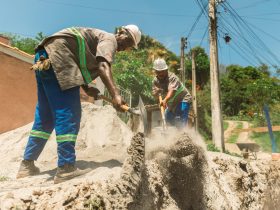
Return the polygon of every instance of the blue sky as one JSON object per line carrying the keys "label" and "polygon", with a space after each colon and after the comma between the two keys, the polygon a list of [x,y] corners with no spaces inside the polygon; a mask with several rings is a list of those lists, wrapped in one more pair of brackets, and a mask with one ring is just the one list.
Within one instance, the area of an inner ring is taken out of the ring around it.
{"label": "blue sky", "polygon": [[[137,1],[127,0],[108,0],[104,1],[88,0],[82,0],[78,1],[70,0],[0,0],[0,32],[9,32],[29,37],[34,37],[38,32],[42,32],[46,35],[50,35],[59,30],[71,26],[80,26],[93,27],[105,30],[109,32],[113,32],[115,27],[132,23],[138,25],[144,33],[154,37],[162,43],[169,49],[179,55],[180,47],[180,37],[187,37],[194,23],[201,11],[198,2],[207,2],[207,0],[175,0],[171,1],[163,0],[141,0]],[[219,5],[218,7],[220,22],[218,27],[220,36],[219,43],[219,59],[220,63],[228,65],[229,64],[252,65],[257,66],[261,61],[270,65],[280,65],[280,29],[279,25],[280,19],[280,0],[227,0],[225,7]],[[208,24],[206,16],[203,14],[190,36],[188,37],[191,48],[198,45],[204,47],[208,53],[208,34],[207,30]],[[227,33],[233,38],[231,43],[226,45],[222,37]],[[233,17],[235,11],[246,23],[242,30],[242,23]],[[227,10],[230,4],[232,11]],[[248,25],[251,29],[246,28]]]}

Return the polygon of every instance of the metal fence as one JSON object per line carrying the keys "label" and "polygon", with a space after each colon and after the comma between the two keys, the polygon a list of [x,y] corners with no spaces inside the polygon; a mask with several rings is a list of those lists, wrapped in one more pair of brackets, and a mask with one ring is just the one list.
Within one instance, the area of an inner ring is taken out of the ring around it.
{"label": "metal fence", "polygon": [[[120,94],[124,101],[131,107],[132,100],[132,96],[131,92],[121,88],[122,87],[118,87],[118,88],[120,92]],[[127,122],[129,118],[129,113],[127,112],[119,112],[117,113],[120,118],[125,122]],[[104,95],[111,98],[111,97],[107,89],[105,87],[104,94]],[[109,104],[109,103],[103,100],[103,105]]]}

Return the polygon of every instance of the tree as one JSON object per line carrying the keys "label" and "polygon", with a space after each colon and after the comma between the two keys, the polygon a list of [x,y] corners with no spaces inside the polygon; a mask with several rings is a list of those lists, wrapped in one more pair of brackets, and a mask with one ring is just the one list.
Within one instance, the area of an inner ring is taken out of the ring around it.
{"label": "tree", "polygon": [[266,75],[265,76],[252,82],[248,84],[247,92],[249,92],[245,95],[250,95],[250,101],[252,105],[253,110],[257,111],[258,113],[262,112],[264,105],[265,104],[274,105],[272,104],[279,103],[280,99],[280,85],[277,84],[274,79],[270,78]]}
{"label": "tree", "polygon": [[265,66],[261,64],[261,67],[256,68],[251,66],[243,67],[236,65],[232,65],[227,67],[227,74],[221,78],[222,106],[224,113],[231,116],[237,115],[241,112],[245,113],[248,112],[256,112],[261,113],[264,103],[269,104],[274,104],[277,100],[279,103],[279,91],[280,87],[279,82],[276,78],[272,78],[266,73]]}
{"label": "tree", "polygon": [[270,73],[268,65],[267,65],[263,63],[258,67],[258,69],[259,71],[268,76],[270,76]]}
{"label": "tree", "polygon": [[18,48],[19,49],[25,52],[30,54],[34,54],[36,52],[34,51],[35,47],[39,44],[39,42],[43,40],[46,36],[44,36],[42,32],[39,32],[35,38],[36,39],[30,38],[28,38],[22,37],[18,35],[11,34],[7,34],[7,35],[11,40],[11,45]]}
{"label": "tree", "polygon": [[207,139],[211,139],[212,138],[212,134],[211,123],[212,125],[211,116],[211,95],[210,82],[208,82],[204,87],[203,89],[198,91],[197,93],[198,107],[198,118],[199,130],[202,135]]}
{"label": "tree", "polygon": [[118,85],[123,88],[130,91],[133,96],[132,101],[132,105],[135,106],[138,104],[138,96],[140,95],[144,101],[144,103],[149,104],[155,102],[151,93],[152,87],[153,72],[152,70],[151,63],[147,61],[148,55],[147,50],[137,50],[139,51],[123,52],[119,52],[116,56],[115,61],[112,67],[113,71],[113,75]]}
{"label": "tree", "polygon": [[36,35],[35,39],[39,42],[44,41],[42,40],[48,37],[42,33],[44,32],[40,32]]}
{"label": "tree", "polygon": [[[200,47],[196,47],[192,49],[191,50],[187,55],[188,58],[192,58],[191,57],[193,51],[195,53],[196,71],[197,85],[198,85],[202,88],[206,85],[210,78],[210,67],[209,58],[204,49]],[[187,78],[190,79],[191,79],[191,73],[192,68],[191,59],[187,59],[185,67],[186,65]]]}

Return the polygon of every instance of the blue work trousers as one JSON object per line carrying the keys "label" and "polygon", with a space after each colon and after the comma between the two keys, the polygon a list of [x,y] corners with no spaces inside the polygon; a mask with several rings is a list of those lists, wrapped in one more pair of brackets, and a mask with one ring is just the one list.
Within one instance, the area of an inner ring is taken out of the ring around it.
{"label": "blue work trousers", "polygon": [[[58,166],[62,166],[66,164],[74,164],[76,159],[75,150],[75,144],[80,127],[81,111],[80,94],[79,87],[75,87],[67,90],[62,91],[57,80],[54,72],[51,67],[49,70],[35,71],[37,84],[37,88],[38,102],[36,106],[34,123],[32,128],[24,154],[24,160],[37,160],[43,149],[53,130],[55,128],[56,135],[58,159]],[[35,63],[41,55],[48,56],[45,50],[41,50],[35,54]]]}
{"label": "blue work trousers", "polygon": [[166,122],[170,124],[171,125],[176,126],[176,127],[181,129],[186,127],[188,119],[188,115],[190,107],[190,103],[186,102],[180,102],[176,107],[175,112],[176,113],[174,113],[167,108],[165,112],[165,114]]}

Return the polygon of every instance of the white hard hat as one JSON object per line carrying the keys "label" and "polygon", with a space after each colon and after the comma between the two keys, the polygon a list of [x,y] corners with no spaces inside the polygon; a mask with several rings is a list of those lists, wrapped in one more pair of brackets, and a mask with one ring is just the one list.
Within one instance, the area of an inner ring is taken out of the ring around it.
{"label": "white hard hat", "polygon": [[122,28],[128,31],[132,37],[134,41],[134,46],[137,50],[138,46],[139,41],[140,43],[141,37],[141,32],[138,27],[138,26],[130,24],[131,25],[122,26]]}
{"label": "white hard hat", "polygon": [[157,71],[161,71],[169,69],[168,68],[168,67],[164,59],[159,58],[157,59],[153,62],[153,69]]}

